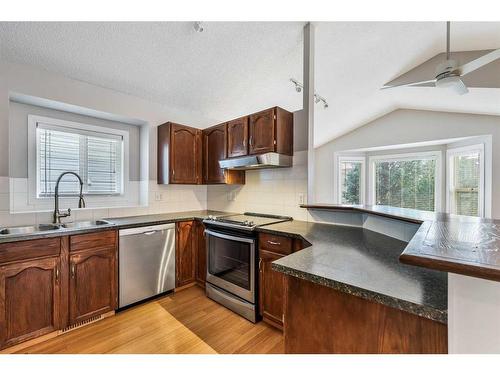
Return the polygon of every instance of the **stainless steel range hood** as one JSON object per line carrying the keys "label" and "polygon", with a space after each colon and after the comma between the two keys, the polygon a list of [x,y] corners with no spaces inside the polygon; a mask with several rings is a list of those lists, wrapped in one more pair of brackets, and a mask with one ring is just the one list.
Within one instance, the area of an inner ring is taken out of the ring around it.
{"label": "stainless steel range hood", "polygon": [[291,167],[293,157],[288,155],[279,154],[279,153],[270,152],[268,153],[257,155],[252,155],[228,159],[220,160],[219,163],[220,167],[224,169],[239,170],[247,170],[271,168],[278,168]]}

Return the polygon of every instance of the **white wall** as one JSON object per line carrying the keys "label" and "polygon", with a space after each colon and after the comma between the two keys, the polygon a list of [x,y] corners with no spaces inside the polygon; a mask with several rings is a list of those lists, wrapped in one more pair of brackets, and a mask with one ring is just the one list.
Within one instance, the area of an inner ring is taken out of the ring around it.
{"label": "white wall", "polygon": [[[363,126],[316,149],[316,170],[314,183],[317,202],[335,202],[334,188],[334,153],[343,151],[368,148],[425,142],[455,138],[492,135],[492,179],[493,193],[496,186],[500,186],[500,116],[478,115],[401,109],[390,113]],[[492,194],[492,218],[500,217],[500,194]]]}
{"label": "white wall", "polygon": [[[108,114],[130,123],[143,124],[140,131],[140,149],[150,150],[140,159],[140,185],[146,188],[142,192],[149,207],[75,210],[71,219],[95,219],[112,216],[125,216],[146,213],[152,213],[206,209],[206,186],[160,186],[156,184],[156,126],[167,121],[186,123],[196,127],[205,118],[201,114],[151,102],[135,97],[72,79],[29,66],[4,62],[0,62],[0,132],[2,136],[0,140],[0,226],[7,226],[49,222],[51,218],[49,212],[10,214],[8,199],[12,190],[9,185],[9,147],[16,147],[14,143],[9,143],[9,99],[11,95],[23,95],[66,104],[66,107],[84,108],[95,113]],[[162,192],[160,201],[155,200],[155,192]]]}

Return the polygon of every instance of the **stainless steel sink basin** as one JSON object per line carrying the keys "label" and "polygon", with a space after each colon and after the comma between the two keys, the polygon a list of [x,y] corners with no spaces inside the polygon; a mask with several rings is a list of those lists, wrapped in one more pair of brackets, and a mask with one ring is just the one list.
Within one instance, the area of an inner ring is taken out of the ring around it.
{"label": "stainless steel sink basin", "polygon": [[52,224],[39,224],[41,225],[31,226],[17,227],[5,228],[0,230],[0,235],[30,234],[32,233],[48,231],[55,230],[59,230],[60,228],[59,226]]}
{"label": "stainless steel sink basin", "polygon": [[75,222],[65,223],[61,225],[63,228],[72,229],[78,229],[92,227],[104,225],[108,225],[111,223],[110,222],[103,220],[99,220],[95,221],[79,221]]}

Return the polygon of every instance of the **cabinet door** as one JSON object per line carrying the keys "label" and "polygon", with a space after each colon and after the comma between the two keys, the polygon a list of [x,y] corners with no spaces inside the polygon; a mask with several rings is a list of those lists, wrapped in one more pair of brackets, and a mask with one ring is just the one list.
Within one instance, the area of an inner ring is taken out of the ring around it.
{"label": "cabinet door", "polygon": [[196,243],[197,241],[194,228],[195,224],[192,220],[188,222],[180,222],[176,224],[176,231],[177,235],[176,240],[176,287],[180,287],[195,282],[196,278],[196,269],[195,265],[196,259]]}
{"label": "cabinet door", "polygon": [[170,171],[171,183],[188,184],[197,184],[201,182],[200,168],[201,166],[201,131],[185,126],[176,124],[172,124],[171,129]]}
{"label": "cabinet door", "polygon": [[274,108],[257,113],[250,116],[249,127],[249,154],[257,154],[275,151],[276,138],[275,137],[275,119]]}
{"label": "cabinet door", "polygon": [[59,257],[22,262],[0,267],[0,348],[14,345],[54,331],[59,328],[60,302],[61,295],[60,284],[60,261]]}
{"label": "cabinet door", "polygon": [[206,239],[204,233],[205,228],[202,222],[196,222],[197,241],[196,274],[196,281],[200,284],[204,285],[206,281],[207,264],[206,261]]}
{"label": "cabinet door", "polygon": [[265,321],[278,328],[282,329],[283,325],[284,302],[285,288],[285,276],[281,273],[274,271],[271,266],[272,262],[282,257],[282,255],[266,251],[260,250],[259,270],[260,274],[260,311]]}
{"label": "cabinet door", "polygon": [[248,155],[248,117],[244,117],[228,122],[227,127],[227,157],[235,157]]}
{"label": "cabinet door", "polygon": [[90,318],[94,316],[114,310],[117,305],[117,281],[116,252],[116,248],[107,248],[84,251],[71,255],[70,260],[69,313],[70,324],[74,324]]}
{"label": "cabinet door", "polygon": [[215,183],[224,183],[225,181],[224,170],[219,167],[219,160],[226,159],[226,123],[203,131],[203,150],[204,172],[204,182],[208,184]]}

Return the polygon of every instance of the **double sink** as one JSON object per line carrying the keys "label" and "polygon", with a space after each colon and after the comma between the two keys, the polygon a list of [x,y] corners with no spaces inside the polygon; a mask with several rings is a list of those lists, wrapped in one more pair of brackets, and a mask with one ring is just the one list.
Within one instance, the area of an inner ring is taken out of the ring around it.
{"label": "double sink", "polygon": [[24,235],[40,233],[50,231],[57,231],[67,229],[83,229],[102,226],[105,225],[111,225],[110,221],[102,220],[97,220],[95,221],[81,221],[59,224],[42,224],[31,226],[16,227],[6,228],[0,229],[0,236],[13,235]]}

